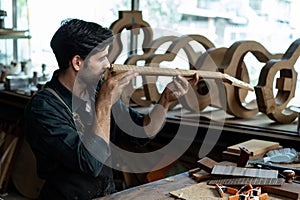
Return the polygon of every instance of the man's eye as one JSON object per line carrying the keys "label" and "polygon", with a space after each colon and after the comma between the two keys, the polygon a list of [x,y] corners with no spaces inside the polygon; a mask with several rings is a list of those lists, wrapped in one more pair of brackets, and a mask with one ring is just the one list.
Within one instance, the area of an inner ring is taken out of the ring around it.
{"label": "man's eye", "polygon": [[106,56],[99,58],[99,62],[101,62],[105,60],[106,58]]}

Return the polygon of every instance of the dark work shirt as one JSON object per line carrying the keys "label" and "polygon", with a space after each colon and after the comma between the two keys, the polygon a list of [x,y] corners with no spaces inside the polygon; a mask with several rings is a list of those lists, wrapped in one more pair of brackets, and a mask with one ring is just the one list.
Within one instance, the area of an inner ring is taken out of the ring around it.
{"label": "dark work shirt", "polygon": [[[40,199],[90,199],[106,195],[115,192],[112,169],[95,158],[88,149],[92,149],[103,158],[109,160],[110,156],[110,147],[105,143],[103,139],[96,135],[91,133],[86,133],[80,135],[75,123],[72,115],[66,106],[56,97],[46,89],[43,89],[33,96],[26,108],[24,117],[25,123],[26,138],[30,145],[35,155],[37,162],[37,170],[39,177],[46,180],[40,195]],[[71,110],[76,112],[81,109],[85,110],[86,102],[78,98],[76,105],[72,110],[72,93],[58,81],[57,70],[50,81],[44,87],[52,88],[62,99]],[[128,112],[136,124],[141,126],[143,121],[144,116],[141,114],[119,102],[113,106],[117,106],[119,112]],[[120,136],[125,136],[112,118],[111,125],[111,142],[118,141]],[[86,113],[81,114],[81,120],[92,119],[90,113],[86,111]],[[89,129],[89,124],[87,120],[85,129]]]}

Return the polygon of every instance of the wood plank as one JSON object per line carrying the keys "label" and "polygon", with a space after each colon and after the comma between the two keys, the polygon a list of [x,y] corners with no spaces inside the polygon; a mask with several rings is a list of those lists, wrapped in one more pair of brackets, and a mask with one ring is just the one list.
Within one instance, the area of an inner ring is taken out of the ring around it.
{"label": "wood plank", "polygon": [[219,164],[219,163],[215,161],[208,157],[205,157],[201,159],[197,162],[199,166],[199,167],[205,171],[210,173],[215,165]]}
{"label": "wood plank", "polygon": [[192,77],[196,72],[201,78],[216,79],[220,79],[227,83],[247,90],[254,91],[254,88],[248,83],[240,80],[230,75],[219,72],[200,70],[190,70],[180,69],[166,68],[146,66],[127,65],[117,64],[111,64],[111,68],[109,70],[115,72],[113,73],[118,73],[128,71],[133,71],[139,73],[139,75],[158,76],[173,76],[180,75],[186,77]]}
{"label": "wood plank", "polygon": [[[183,199],[194,200],[205,200],[209,199],[214,200],[221,200],[224,198],[220,197],[220,196],[215,189],[215,186],[210,186],[205,183],[207,182],[200,182],[202,183],[195,184],[178,190],[172,191],[171,190],[170,194],[177,198]],[[230,196],[228,195],[230,194],[226,194],[226,197]]]}
{"label": "wood plank", "polygon": [[285,183],[281,186],[262,186],[262,191],[264,192],[268,192],[268,193],[280,195],[286,197],[293,199],[298,200],[300,199],[300,184],[290,183]]}
{"label": "wood plank", "polygon": [[[240,158],[240,154],[238,153],[229,152],[225,150],[225,151],[222,152],[222,160],[223,160],[234,162],[238,162],[236,161]],[[264,157],[264,156],[266,153],[267,152],[262,152],[264,153],[253,155],[255,156],[251,156],[250,155],[249,160],[253,160]],[[281,148],[282,148],[282,146],[278,147]]]}
{"label": "wood plank", "polygon": [[227,151],[230,152],[240,154],[240,152],[241,152],[239,147],[242,146],[246,148],[251,152],[251,156],[254,156],[262,154],[268,152],[268,151],[280,148],[280,144],[277,142],[268,141],[255,139],[251,139],[251,140],[246,141],[238,144],[227,147]]}

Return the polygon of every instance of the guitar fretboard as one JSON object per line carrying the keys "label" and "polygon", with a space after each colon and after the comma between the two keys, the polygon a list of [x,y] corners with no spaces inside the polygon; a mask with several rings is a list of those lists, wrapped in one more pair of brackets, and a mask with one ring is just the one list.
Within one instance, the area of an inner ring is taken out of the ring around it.
{"label": "guitar fretboard", "polygon": [[184,77],[192,77],[196,72],[201,78],[214,79],[220,79],[232,85],[245,89],[253,91],[253,87],[249,84],[233,77],[227,74],[224,74],[220,72],[215,72],[199,70],[194,70],[174,69],[170,68],[152,67],[145,67],[132,65],[112,64],[110,70],[116,73],[118,73],[128,71],[133,71],[139,73],[140,75],[157,76],[173,76],[180,75]]}
{"label": "guitar fretboard", "polygon": [[231,166],[215,165],[212,170],[211,174],[214,175],[225,175],[243,177],[248,177],[267,178],[277,178],[278,175],[278,171],[276,170],[259,169],[253,168],[247,168]]}
{"label": "guitar fretboard", "polygon": [[228,186],[236,186],[250,184],[258,186],[265,185],[271,185],[278,186],[282,185],[285,181],[285,179],[283,178],[229,178],[227,179],[215,179],[208,181],[209,186],[210,185],[221,184]]}

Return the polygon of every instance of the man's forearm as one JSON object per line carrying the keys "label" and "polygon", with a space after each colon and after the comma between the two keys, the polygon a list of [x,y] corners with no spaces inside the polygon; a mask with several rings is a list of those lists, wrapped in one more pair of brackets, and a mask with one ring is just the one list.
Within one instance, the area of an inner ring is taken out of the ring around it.
{"label": "man's forearm", "polygon": [[109,143],[110,139],[110,131],[111,113],[111,104],[107,103],[104,103],[99,106],[96,105],[96,116],[94,120],[94,123],[93,130],[95,134],[104,139],[105,142]]}
{"label": "man's forearm", "polygon": [[162,127],[164,125],[165,121],[166,115],[168,108],[165,107],[160,104],[156,104],[146,117],[145,116],[144,123],[144,127],[146,134],[150,137],[152,137],[156,135]]}

